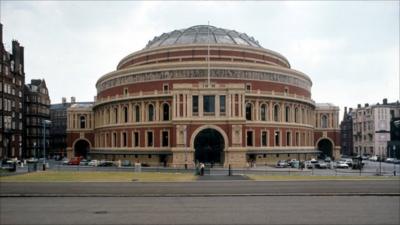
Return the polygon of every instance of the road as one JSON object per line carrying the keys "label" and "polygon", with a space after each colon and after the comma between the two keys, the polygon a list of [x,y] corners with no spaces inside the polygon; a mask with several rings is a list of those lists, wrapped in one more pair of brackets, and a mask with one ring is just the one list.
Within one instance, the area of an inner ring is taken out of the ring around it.
{"label": "road", "polygon": [[11,196],[15,195],[32,196],[133,196],[175,196],[182,195],[186,196],[217,195],[322,195],[339,194],[343,195],[350,194],[357,195],[361,194],[378,195],[387,194],[396,195],[400,195],[400,179],[396,180],[373,180],[353,181],[349,180],[329,181],[207,181],[185,182],[119,182],[64,182],[44,183],[40,182],[26,183],[14,183],[4,182],[0,183],[0,196]]}
{"label": "road", "polygon": [[14,198],[0,198],[0,224],[4,225],[11,224],[72,224],[76,225],[85,224],[221,224],[339,224],[365,225],[372,224],[399,224],[400,197],[354,196],[289,196],[259,196],[247,197],[243,196],[217,197],[109,197],[105,198],[95,197],[87,197],[83,198],[71,197],[52,198],[44,197]]}

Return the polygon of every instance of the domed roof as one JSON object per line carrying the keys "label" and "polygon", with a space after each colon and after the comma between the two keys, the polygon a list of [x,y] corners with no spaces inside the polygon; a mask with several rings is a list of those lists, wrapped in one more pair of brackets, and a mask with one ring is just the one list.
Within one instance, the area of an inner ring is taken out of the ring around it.
{"label": "domed roof", "polygon": [[229,30],[212,26],[206,25],[197,25],[185,29],[177,30],[168,33],[164,33],[160,36],[155,37],[153,40],[149,41],[145,48],[146,49],[158,47],[170,46],[175,45],[198,44],[227,44],[247,46],[262,48],[262,46],[253,38],[244,33],[240,33],[234,30]]}

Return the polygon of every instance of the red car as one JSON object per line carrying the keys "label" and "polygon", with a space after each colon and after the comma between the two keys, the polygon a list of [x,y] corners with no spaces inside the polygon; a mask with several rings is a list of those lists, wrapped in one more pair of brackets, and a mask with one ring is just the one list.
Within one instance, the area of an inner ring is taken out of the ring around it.
{"label": "red car", "polygon": [[79,165],[81,160],[81,157],[74,157],[70,159],[68,163],[68,165]]}

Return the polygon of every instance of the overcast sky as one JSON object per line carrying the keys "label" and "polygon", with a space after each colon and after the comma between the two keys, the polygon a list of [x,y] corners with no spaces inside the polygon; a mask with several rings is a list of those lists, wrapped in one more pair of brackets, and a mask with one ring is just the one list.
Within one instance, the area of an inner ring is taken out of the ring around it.
{"label": "overcast sky", "polygon": [[356,107],[358,103],[376,103],[387,97],[390,102],[398,101],[400,95],[399,48],[399,22],[400,18],[399,1],[337,2],[317,1],[295,2],[144,2],[135,1],[111,2],[27,2],[1,1],[0,18],[3,28],[3,37],[6,48],[10,50],[12,38],[18,40],[25,48],[25,71],[27,84],[31,79],[45,78],[52,103],[60,103],[62,97],[76,96],[78,101],[92,101],[96,93],[95,83],[100,76],[115,69],[119,60],[130,53],[140,50],[154,37],[170,31],[210,22],[213,26],[240,31],[254,37],[265,48],[279,52],[287,58],[293,68],[307,74],[313,80],[312,97],[316,102],[328,102],[339,106],[343,112],[343,106]]}

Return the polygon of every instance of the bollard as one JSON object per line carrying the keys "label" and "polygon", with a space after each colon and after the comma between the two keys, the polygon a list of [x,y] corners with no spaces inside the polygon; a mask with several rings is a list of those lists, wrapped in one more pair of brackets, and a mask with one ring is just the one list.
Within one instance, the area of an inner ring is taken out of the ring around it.
{"label": "bollard", "polygon": [[228,176],[232,176],[231,164],[229,164],[228,171]]}

